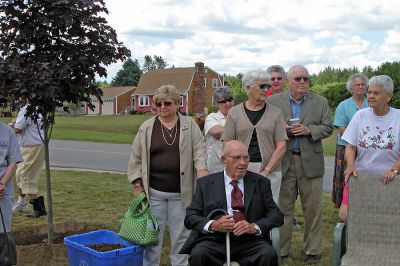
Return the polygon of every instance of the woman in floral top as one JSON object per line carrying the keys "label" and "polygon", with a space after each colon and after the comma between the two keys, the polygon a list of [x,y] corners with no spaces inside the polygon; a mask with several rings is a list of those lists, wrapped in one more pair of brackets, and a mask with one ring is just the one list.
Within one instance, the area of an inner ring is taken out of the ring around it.
{"label": "woman in floral top", "polygon": [[[393,180],[400,170],[400,110],[393,108],[388,105],[393,95],[394,84],[391,78],[385,75],[381,75],[372,77],[369,82],[369,88],[367,92],[367,99],[369,108],[363,109],[357,112],[353,117],[341,138],[347,142],[345,153],[345,158],[347,166],[344,172],[346,183],[350,175],[357,175],[357,171],[366,171],[381,174],[383,183],[386,184]],[[342,210],[342,219],[346,218]],[[347,208],[346,204],[343,208]]]}

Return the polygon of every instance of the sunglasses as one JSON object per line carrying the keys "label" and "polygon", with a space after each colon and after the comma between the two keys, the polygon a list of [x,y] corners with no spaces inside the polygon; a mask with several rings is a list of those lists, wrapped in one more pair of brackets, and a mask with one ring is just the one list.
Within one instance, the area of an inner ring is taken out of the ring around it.
{"label": "sunglasses", "polygon": [[281,81],[282,79],[282,77],[271,77],[271,81],[276,81],[274,80]]}
{"label": "sunglasses", "polygon": [[308,82],[309,81],[309,77],[296,77],[293,79],[297,82],[300,82],[302,79],[304,82]]}
{"label": "sunglasses", "polygon": [[216,103],[220,104],[224,104],[228,102],[232,102],[233,100],[233,98],[229,98],[227,99],[221,100]]}
{"label": "sunglasses", "polygon": [[269,89],[273,86],[270,84],[261,84],[259,85],[260,89],[264,90],[265,89]]}
{"label": "sunglasses", "polygon": [[156,107],[162,107],[163,104],[164,106],[165,107],[169,107],[171,106],[173,102],[171,101],[158,101],[155,103]]}

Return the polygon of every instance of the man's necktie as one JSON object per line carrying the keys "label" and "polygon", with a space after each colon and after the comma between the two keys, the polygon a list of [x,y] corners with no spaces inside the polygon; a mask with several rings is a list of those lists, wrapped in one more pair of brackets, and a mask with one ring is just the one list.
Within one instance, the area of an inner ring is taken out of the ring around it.
{"label": "man's necktie", "polygon": [[233,179],[230,183],[233,187],[233,189],[231,195],[231,206],[233,210],[233,217],[236,223],[237,222],[245,219],[244,210],[243,198],[243,194],[241,190],[239,189],[238,185],[238,181],[234,180]]}

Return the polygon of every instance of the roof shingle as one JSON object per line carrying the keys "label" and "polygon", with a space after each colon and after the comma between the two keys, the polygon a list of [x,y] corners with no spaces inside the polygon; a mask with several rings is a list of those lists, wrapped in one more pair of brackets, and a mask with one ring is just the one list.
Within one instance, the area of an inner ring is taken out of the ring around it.
{"label": "roof shingle", "polygon": [[146,73],[142,74],[138,85],[136,90],[133,94],[142,95],[153,95],[156,89],[163,85],[174,85],[178,89],[179,93],[183,94],[189,90],[190,88],[193,77],[195,71],[195,67],[188,67],[184,68],[180,68],[158,69],[152,70]]}

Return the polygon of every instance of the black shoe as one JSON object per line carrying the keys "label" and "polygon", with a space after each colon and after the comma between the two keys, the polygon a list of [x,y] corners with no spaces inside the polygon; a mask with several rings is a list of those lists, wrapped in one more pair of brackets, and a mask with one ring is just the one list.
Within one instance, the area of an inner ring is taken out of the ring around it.
{"label": "black shoe", "polygon": [[41,196],[36,199],[32,200],[31,199],[29,203],[33,205],[33,211],[32,213],[27,215],[27,217],[37,218],[47,215],[47,213],[45,209],[44,200],[43,196]]}
{"label": "black shoe", "polygon": [[308,264],[314,264],[319,263],[321,259],[321,255],[305,255],[305,262]]}

